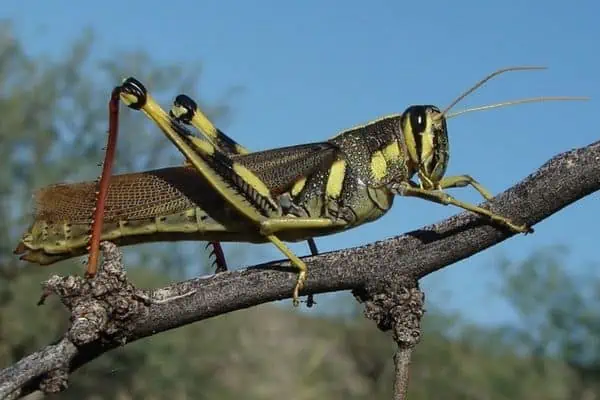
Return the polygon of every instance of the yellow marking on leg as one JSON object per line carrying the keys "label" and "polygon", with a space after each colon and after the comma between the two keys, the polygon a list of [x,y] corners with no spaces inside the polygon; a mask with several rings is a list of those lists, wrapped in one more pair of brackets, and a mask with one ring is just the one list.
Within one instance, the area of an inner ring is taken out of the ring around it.
{"label": "yellow marking on leg", "polygon": [[192,142],[194,147],[200,152],[207,155],[211,156],[214,155],[215,151],[216,151],[215,147],[211,144],[197,137],[191,136],[187,138]]}
{"label": "yellow marking on leg", "polygon": [[287,218],[283,217],[281,218],[273,217],[263,221],[260,225],[261,229],[261,234],[265,235],[269,235],[286,230],[302,230],[319,229],[337,226],[345,226],[347,223],[343,221],[338,222],[327,218]]}
{"label": "yellow marking on leg", "polygon": [[250,152],[239,144],[229,138],[217,129],[216,127],[200,109],[196,104],[196,109],[191,110],[181,105],[176,104],[171,107],[170,113],[178,119],[190,112],[192,113],[192,117],[189,122],[189,124],[202,133],[205,138],[213,145],[217,148],[219,148],[218,144],[219,140],[226,142],[233,141],[232,145],[234,148],[234,154],[246,154]]}
{"label": "yellow marking on leg", "polygon": [[[145,115],[156,122],[162,130],[166,133],[170,139],[173,135],[178,138],[181,135],[174,131],[170,123],[171,119],[165,111],[152,99],[150,95],[147,95],[146,103],[141,110]],[[188,140],[193,143],[193,147],[200,153],[209,157],[214,155],[217,150],[212,144],[200,138],[192,136],[187,136]]]}
{"label": "yellow marking on leg", "polygon": [[[146,103],[141,109],[147,116],[155,121],[167,135],[184,154],[192,165],[204,175],[209,173],[221,181],[221,178],[203,158],[206,157],[211,157],[219,151],[212,144],[194,136],[186,136],[186,140],[182,140],[181,135],[175,131],[171,123],[171,117],[154,101],[150,95],[147,95]],[[238,163],[233,163],[232,168],[235,173],[251,187],[263,197],[276,209],[278,204],[272,199],[269,188],[254,173],[244,166]],[[263,218],[256,209],[245,202],[241,202],[235,207],[239,210],[247,210],[241,212],[248,216],[252,214],[255,222]],[[217,183],[210,182],[213,187],[219,186],[221,193],[230,192],[225,197],[229,202],[233,202],[232,194],[241,197],[233,189],[223,186],[222,182]],[[192,151],[193,157],[184,152],[184,149],[191,149],[196,151]],[[187,141],[193,142],[191,148]]]}
{"label": "yellow marking on leg", "polygon": [[[205,114],[198,109],[196,109],[190,122],[193,127],[204,133],[207,138],[208,138],[215,147],[219,147],[218,144],[220,140],[224,142],[228,142],[228,138],[223,138],[224,134],[219,131],[206,116]],[[235,150],[235,154],[248,154],[249,150],[237,143],[234,143],[233,146]]]}
{"label": "yellow marking on leg", "polygon": [[306,280],[307,272],[307,268],[306,264],[295,255],[280,239],[273,235],[267,235],[266,238],[272,243],[290,260],[292,264],[299,269],[299,273],[293,293],[293,304],[296,308],[299,304],[299,292],[304,286]]}
{"label": "yellow marking on leg", "polygon": [[270,198],[271,196],[270,190],[265,184],[262,180],[246,167],[238,163],[234,163],[233,168],[234,172],[244,180],[248,184],[261,195],[264,197]]}
{"label": "yellow marking on leg", "polygon": [[371,163],[370,167],[371,169],[371,173],[373,177],[377,182],[384,178],[387,174],[387,163],[384,155],[382,151],[375,151],[371,157]]}
{"label": "yellow marking on leg", "polygon": [[342,192],[343,184],[345,176],[346,163],[344,159],[341,159],[334,161],[330,168],[326,186],[326,194],[331,198],[338,198]]}
{"label": "yellow marking on leg", "polygon": [[462,187],[469,186],[469,185],[476,189],[486,200],[490,200],[493,198],[492,194],[488,191],[475,179],[468,175],[462,175],[458,176],[451,176],[443,178],[439,183],[441,189]]}
{"label": "yellow marking on leg", "polygon": [[218,134],[218,130],[206,116],[204,113],[197,108],[194,110],[189,110],[185,107],[180,105],[174,105],[171,109],[171,113],[178,118],[190,111],[193,113],[190,122],[191,125],[202,132],[211,139],[216,139]]}
{"label": "yellow marking on leg", "polygon": [[196,110],[193,115],[191,122],[192,125],[203,132],[208,136],[213,137],[211,138],[217,139],[218,133],[217,129],[204,114],[197,110]]}
{"label": "yellow marking on leg", "polygon": [[306,183],[307,179],[306,177],[302,177],[293,184],[291,191],[291,195],[294,197],[298,195],[302,190],[304,187]]}

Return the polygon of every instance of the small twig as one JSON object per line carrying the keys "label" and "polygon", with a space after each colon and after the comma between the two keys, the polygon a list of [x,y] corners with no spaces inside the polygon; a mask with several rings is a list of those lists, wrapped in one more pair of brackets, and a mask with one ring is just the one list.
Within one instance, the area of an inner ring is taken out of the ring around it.
{"label": "small twig", "polygon": [[401,297],[402,303],[392,311],[394,320],[393,335],[394,339],[397,344],[397,350],[394,356],[395,369],[394,396],[394,400],[403,400],[407,398],[409,379],[409,374],[412,351],[420,341],[421,335],[421,322],[424,312],[424,295],[417,287],[401,291]]}
{"label": "small twig", "polygon": [[413,347],[409,346],[403,346],[399,345],[394,356],[395,374],[393,387],[394,391],[393,400],[405,400],[407,397],[409,381],[411,358]]}

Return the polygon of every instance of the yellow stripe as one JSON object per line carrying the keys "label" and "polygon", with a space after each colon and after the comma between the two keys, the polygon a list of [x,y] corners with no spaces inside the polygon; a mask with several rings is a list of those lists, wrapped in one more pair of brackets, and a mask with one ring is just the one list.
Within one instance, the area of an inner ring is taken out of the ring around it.
{"label": "yellow stripe", "polygon": [[259,178],[251,171],[244,166],[234,162],[233,167],[234,172],[244,180],[248,184],[261,195],[264,197],[270,198],[271,194],[269,189],[260,178]]}
{"label": "yellow stripe", "polygon": [[307,178],[306,177],[302,177],[304,178],[301,178],[295,182],[291,190],[291,195],[294,197],[298,195],[304,187],[306,183]]}
{"label": "yellow stripe", "polygon": [[192,136],[188,136],[188,138],[193,144],[193,146],[203,154],[210,155],[210,156],[214,155],[215,151],[215,147],[209,143],[197,137]]}
{"label": "yellow stripe", "polygon": [[403,124],[402,129],[403,135],[410,160],[414,162],[418,162],[420,155],[416,155],[416,144],[414,134],[412,127],[410,123],[410,116],[405,117],[405,123]]}
{"label": "yellow stripe", "polygon": [[202,112],[196,110],[192,118],[191,122],[195,127],[203,132],[208,136],[209,136],[216,141],[218,133],[216,128]]}
{"label": "yellow stripe", "polygon": [[330,168],[329,174],[326,186],[326,193],[329,197],[334,198],[338,198],[342,191],[344,179],[345,175],[346,163],[343,159],[341,159],[334,162]]}
{"label": "yellow stripe", "polygon": [[375,151],[371,157],[371,172],[373,177],[378,181],[379,181],[385,177],[387,173],[387,164],[386,160],[382,151]]}
{"label": "yellow stripe", "polygon": [[[221,135],[218,130],[200,110],[193,110],[193,115],[190,124],[201,132],[211,144],[218,148],[218,140],[227,141],[224,139],[218,137]],[[171,109],[171,112],[177,119],[189,111],[187,108],[179,105],[174,105]],[[234,146],[234,150],[236,154],[246,154],[250,152],[239,144],[235,143]]]}

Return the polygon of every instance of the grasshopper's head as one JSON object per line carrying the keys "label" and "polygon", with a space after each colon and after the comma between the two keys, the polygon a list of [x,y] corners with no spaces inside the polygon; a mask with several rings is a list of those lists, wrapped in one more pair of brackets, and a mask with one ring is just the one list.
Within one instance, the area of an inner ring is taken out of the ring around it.
{"label": "grasshopper's head", "polygon": [[412,165],[412,171],[417,173],[424,189],[438,189],[438,184],[445,174],[449,158],[449,147],[446,120],[453,117],[469,112],[487,110],[511,105],[556,100],[588,100],[584,97],[572,97],[560,96],[525,98],[471,108],[452,113],[448,113],[452,108],[491,79],[501,74],[512,71],[535,70],[545,69],[544,67],[530,66],[519,66],[500,69],[486,76],[451,102],[443,111],[432,105],[419,105],[409,107],[400,117],[402,138],[398,138],[404,141],[407,156]]}
{"label": "grasshopper's head", "polygon": [[440,109],[432,105],[416,105],[408,108],[402,115],[400,121],[402,134],[407,154],[419,177],[425,187],[433,189],[445,174],[449,159],[449,146],[446,120]]}

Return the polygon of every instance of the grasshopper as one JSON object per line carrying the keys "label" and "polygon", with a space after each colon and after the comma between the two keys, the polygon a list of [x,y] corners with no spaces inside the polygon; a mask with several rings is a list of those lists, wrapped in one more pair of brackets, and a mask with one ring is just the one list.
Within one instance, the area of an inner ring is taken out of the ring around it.
{"label": "grasshopper", "polygon": [[[156,241],[194,240],[261,243],[269,242],[276,246],[299,271],[293,293],[294,306],[299,304],[299,295],[307,278],[307,265],[283,243],[310,240],[311,252],[316,253],[313,238],[346,230],[379,219],[391,208],[396,195],[416,197],[444,205],[452,205],[470,211],[513,233],[533,233],[531,227],[514,222],[485,208],[459,200],[447,193],[446,189],[471,186],[487,201],[493,197],[481,184],[469,175],[445,176],[450,154],[446,119],[463,113],[514,104],[552,100],[580,100],[584,97],[538,97],[500,103],[449,113],[454,106],[495,76],[511,71],[544,69],[541,67],[508,67],[489,74],[441,110],[434,105],[412,105],[400,114],[390,115],[344,131],[326,141],[255,152],[250,152],[219,130],[187,95],[179,95],[169,113],[161,108],[140,81],[130,77],[113,90],[110,102],[109,141],[100,182],[49,185],[36,193],[37,207],[33,223],[23,236],[15,251],[24,260],[44,265],[84,254],[89,250],[88,275],[95,275],[100,240],[110,240],[121,246]],[[141,111],[154,122],[187,159],[185,165],[142,172],[110,176],[118,128],[118,110],[120,101],[132,109]],[[187,126],[195,127],[203,137],[195,136]]]}

